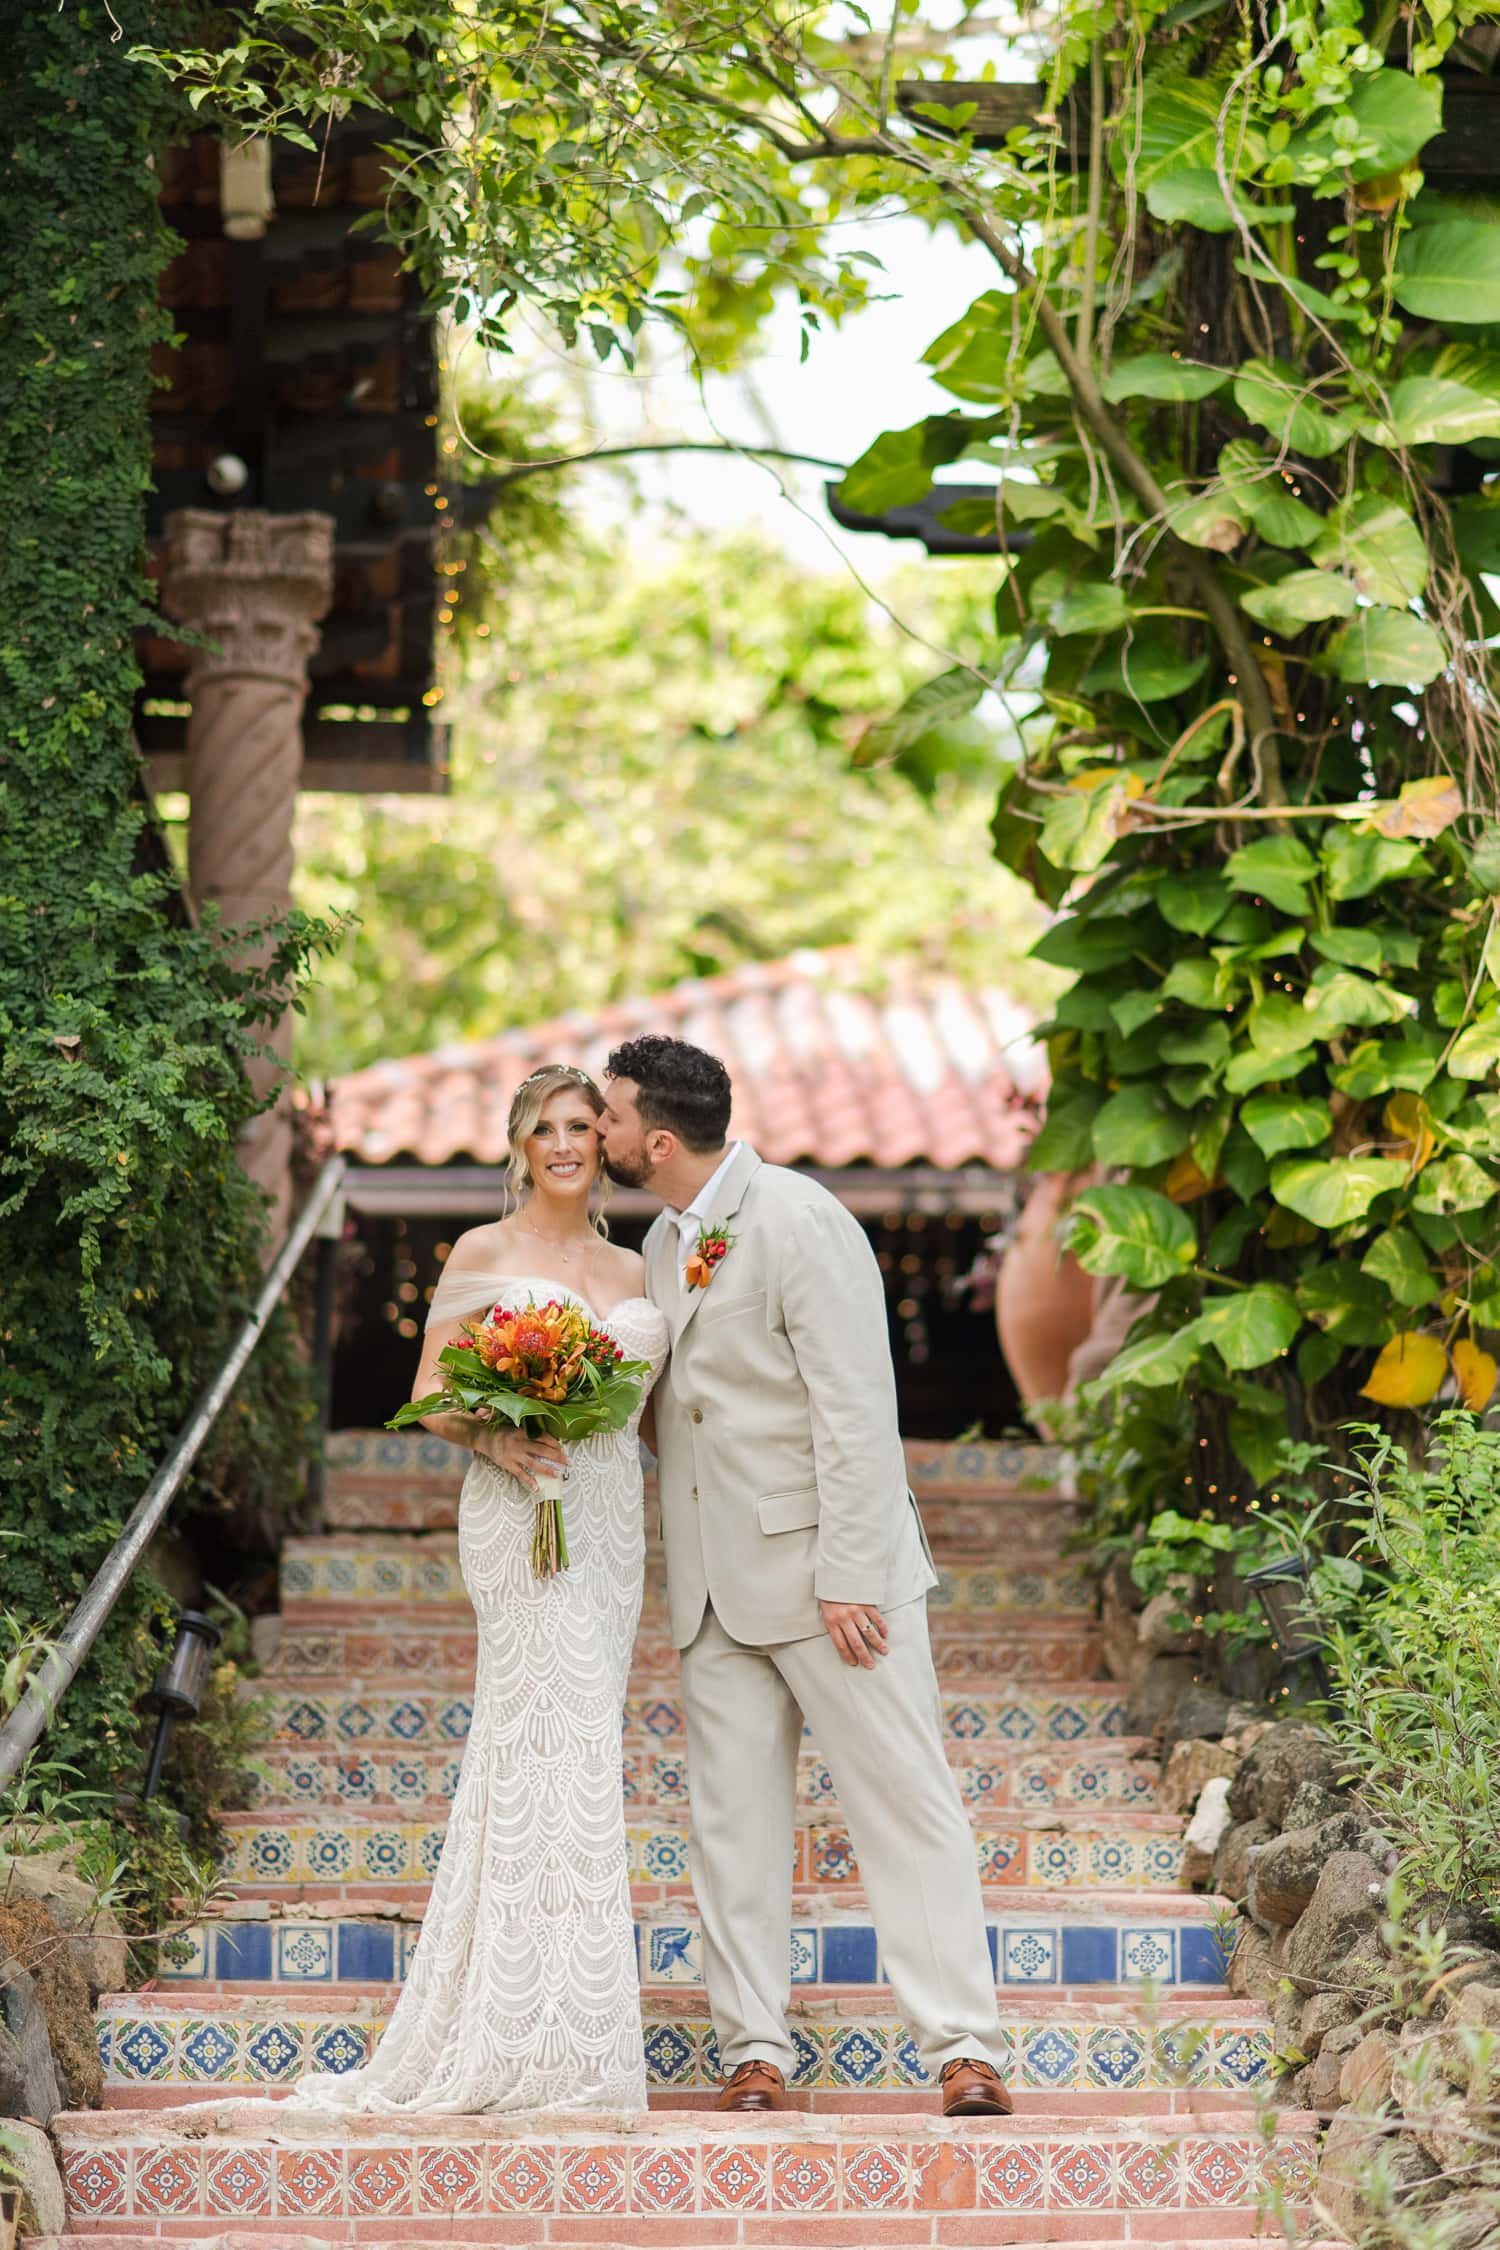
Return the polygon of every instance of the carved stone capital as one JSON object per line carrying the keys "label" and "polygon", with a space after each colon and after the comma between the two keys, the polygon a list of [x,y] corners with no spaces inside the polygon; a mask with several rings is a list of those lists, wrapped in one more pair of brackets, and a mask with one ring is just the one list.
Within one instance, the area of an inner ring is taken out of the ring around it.
{"label": "carved stone capital", "polygon": [[268,679],[306,694],[308,659],[317,641],[317,623],[332,599],[333,519],[318,512],[277,515],[251,509],[227,513],[184,508],[167,517],[161,594],[167,613],[219,645],[191,650],[186,683],[191,696],[203,681],[234,676]]}

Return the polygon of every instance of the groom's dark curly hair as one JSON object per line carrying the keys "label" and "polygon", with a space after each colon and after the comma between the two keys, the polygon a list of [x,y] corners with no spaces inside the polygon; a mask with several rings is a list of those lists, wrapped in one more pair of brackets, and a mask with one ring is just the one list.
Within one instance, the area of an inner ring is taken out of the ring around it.
{"label": "groom's dark curly hair", "polygon": [[618,1046],[608,1057],[607,1076],[633,1081],[637,1088],[637,1107],[644,1128],[672,1132],[694,1154],[708,1153],[724,1145],[730,1122],[732,1099],[730,1075],[721,1061],[695,1045],[664,1035],[646,1035]]}

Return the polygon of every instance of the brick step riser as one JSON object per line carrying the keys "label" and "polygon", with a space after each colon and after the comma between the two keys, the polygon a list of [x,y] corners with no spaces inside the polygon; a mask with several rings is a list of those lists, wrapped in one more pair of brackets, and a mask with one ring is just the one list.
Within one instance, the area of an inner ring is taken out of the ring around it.
{"label": "brick step riser", "polygon": [[[309,1626],[283,1638],[265,1671],[263,1683],[273,1688],[300,1682],[370,1680],[392,1685],[405,1681],[463,1689],[473,1685],[477,1647],[474,1631],[409,1633],[377,1628],[364,1632]],[[998,1621],[994,1633],[946,1634],[938,1623],[932,1634],[933,1655],[940,1679],[950,1694],[961,1682],[1013,1682],[1031,1685],[1096,1678],[1103,1666],[1103,1644],[1099,1631],[1081,1624],[1036,1631],[1036,1619]],[[680,1653],[666,1638],[640,1641],[631,1668],[630,1691],[639,1695],[657,1683],[676,1683],[680,1670]]]}
{"label": "brick step riser", "polygon": [[[428,1745],[461,1747],[468,1735],[472,1712],[471,1696],[412,1686],[362,1692],[345,1684],[345,1692],[281,1692],[266,1696],[266,1743],[296,1749],[326,1745],[340,1749],[414,1751]],[[1113,1684],[1075,1681],[1053,1689],[945,1696],[942,1707],[944,1731],[950,1743],[964,1747],[1029,1748],[1124,1740],[1125,1704]],[[625,1710],[624,1745],[627,1752],[648,1752],[665,1745],[685,1745],[686,1727],[680,1699],[670,1695],[632,1696]],[[259,1698],[263,1682],[248,1682],[246,1693]]]}
{"label": "brick step riser", "polygon": [[[986,1922],[1002,2009],[1014,1995],[1125,1987],[1223,1995],[1225,1967],[1214,1904],[1178,1893],[1181,1911],[1164,1915],[1160,1899],[1143,1893],[1136,1911],[1091,1912],[1088,1920],[986,1900]],[[377,1916],[354,1913],[235,1917],[197,1926],[183,1936],[184,1960],[159,1962],[156,1981],[166,1991],[179,1982],[310,1990],[336,1983],[390,1985],[403,1979],[420,1931],[420,1920],[393,1902]],[[875,1930],[866,1915],[794,1918],[788,1961],[794,1996],[813,1986],[863,1997],[887,1993]],[[639,1913],[634,1928],[642,1980],[687,1991],[701,1989],[701,1931],[689,1901],[674,1913]]]}
{"label": "brick step riser", "polygon": [[[1156,1809],[1156,1765],[1131,1755],[1137,1744],[1051,1752],[988,1749],[975,1753],[969,1746],[949,1742],[949,1762],[965,1802],[973,1808],[1022,1812]],[[307,1753],[279,1751],[259,1755],[248,1776],[253,1809],[259,1812],[322,1808],[413,1813],[426,1805],[451,1804],[460,1768],[461,1750],[454,1749],[393,1755],[347,1749]],[[646,1812],[683,1810],[691,1800],[691,1774],[683,1755],[632,1750],[626,1752],[622,1777],[628,1819]],[[798,1806],[807,1813],[836,1814],[839,1805],[831,1774],[818,1756],[805,1753],[798,1770]]]}
{"label": "brick step riser", "polygon": [[[307,2068],[342,2072],[361,2066],[377,2046],[395,1998],[358,1997],[339,2010],[309,2006],[247,2013],[243,1995],[202,1994],[178,1999],[158,1994],[141,2001],[118,1995],[102,2005],[97,2023],[109,2102],[260,2093],[291,2085]],[[1186,2110],[1235,2098],[1265,2081],[1270,2042],[1249,2018],[1227,2020],[1176,2002],[1155,2014],[1095,2011],[1064,2005],[1002,2018],[1006,2079],[1015,2094],[1071,2106],[1128,2101],[1141,2113],[1182,2102]],[[889,2016],[838,2013],[841,2003],[833,1998],[821,2009],[811,2002],[791,2018],[800,2058],[793,2090],[831,2110],[868,2096],[888,2109],[932,2090],[903,2024]],[[649,1988],[645,2004],[645,2056],[652,2095],[709,2091],[722,2077],[717,2045],[707,2018],[653,2008]]]}
{"label": "brick step riser", "polygon": [[1289,2122],[1269,2147],[1260,2146],[1245,2117],[1204,2114],[1174,2134],[1170,2121],[1099,2129],[1055,2116],[943,2124],[929,2107],[897,2118],[761,2121],[696,2119],[690,2127],[657,2113],[623,2136],[604,2117],[522,2135],[478,2130],[480,2120],[301,2120],[283,2130],[220,2105],[206,2131],[202,2111],[163,2111],[157,2133],[138,2137],[120,2112],[56,2120],[72,2225],[206,2217],[240,2226],[334,2219],[368,2232],[423,2216],[595,2220],[616,2215],[622,2239],[660,2240],[657,2221],[751,2217],[778,2221],[794,2241],[816,2243],[820,2214],[846,2226],[859,2213],[874,2244],[898,2215],[933,2226],[934,2213],[965,2210],[1002,2228],[1013,2216],[1086,2213],[1100,2227],[1137,2215],[1176,2216],[1174,2232],[1211,2236],[1220,2217],[1239,2226],[1263,2190],[1281,2181],[1302,2198],[1313,2154],[1307,2125]]}
{"label": "brick step riser", "polygon": [[[220,1865],[226,1878],[243,1896],[339,1895],[351,1886],[371,1891],[430,1885],[437,1871],[446,1826],[439,1820],[368,1820],[352,1815],[325,1823],[268,1821],[244,1814],[227,1816],[228,1847]],[[1090,1815],[1037,1812],[997,1825],[986,1809],[976,1808],[973,1831],[981,1881],[988,1886],[1010,1885],[1061,1890],[1100,1888],[1172,1890],[1179,1889],[1184,1851],[1177,1816],[1128,1811],[1097,1821]],[[795,1836],[792,1877],[795,1890],[816,1892],[859,1883],[857,1860],[847,1830],[829,1821],[803,1817]],[[626,1826],[628,1877],[637,1891],[656,1885],[662,1894],[689,1881],[687,1827],[678,1821]]]}
{"label": "brick step riser", "polygon": [[[1054,1565],[1071,1539],[1085,1527],[1089,1511],[1082,1502],[997,1493],[986,1499],[951,1494],[923,1496],[919,1508],[927,1539],[939,1565],[977,1563],[1002,1555],[1013,1561],[1022,1557]],[[367,1493],[331,1493],[324,1502],[323,1519],[329,1533],[349,1537],[421,1537],[454,1533],[458,1525],[460,1477],[450,1483],[407,1492],[370,1489]],[[652,1509],[647,1522],[654,1529],[656,1518]]]}
{"label": "brick step riser", "polygon": [[[441,2238],[403,2233],[399,2241],[361,2228],[357,2236],[330,2234],[320,2225],[315,2235],[299,2224],[296,2232],[231,2230],[204,2235],[200,2220],[189,2237],[185,2230],[151,2236],[98,2231],[26,2239],[25,2250],[125,2250],[138,2250],[143,2240],[192,2241],[193,2250],[344,2250],[354,2240],[361,2250],[455,2250],[456,2245],[483,2245],[485,2250],[508,2250],[497,2242],[492,2221],[458,2217],[446,2224]],[[1150,2242],[1153,2250],[1200,2250],[1203,2241],[1212,2240],[1219,2250],[1266,2250],[1265,2238],[1221,2234],[1216,2223],[1190,2240],[1139,2232],[1146,2219],[1136,2219],[1131,2233],[1069,2241],[1067,2250],[1118,2250],[1125,2241]],[[676,2237],[682,2250],[723,2250],[723,2246],[751,2243],[763,2250],[808,2250],[811,2239],[804,2233],[796,2243],[781,2230],[745,2232],[732,2220],[726,2233],[716,2226],[711,2236],[703,2222]],[[905,2241],[917,2245],[970,2244],[996,2250],[997,2235],[991,2222],[938,2216],[930,2222],[912,2220]],[[840,2241],[851,2250],[868,2250],[873,2239],[867,2223],[856,2230],[819,2238],[832,2249]],[[643,2238],[603,2240],[592,2228],[584,2239],[588,2250],[643,2250]],[[1055,2222],[1048,2221],[1045,2235],[1014,2231],[1022,2222],[1009,2222],[1006,2241],[1056,2245]],[[508,2244],[548,2244],[547,2221],[541,2232],[508,2235]],[[551,2233],[551,2243],[578,2249],[578,2233]],[[887,2243],[901,2239],[883,2231],[878,2239]],[[651,2238],[670,2244],[671,2236]]]}

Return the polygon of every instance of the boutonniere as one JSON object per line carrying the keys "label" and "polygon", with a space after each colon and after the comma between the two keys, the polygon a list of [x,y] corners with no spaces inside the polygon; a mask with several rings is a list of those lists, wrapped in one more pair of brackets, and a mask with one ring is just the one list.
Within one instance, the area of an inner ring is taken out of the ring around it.
{"label": "boutonniere", "polygon": [[709,1223],[701,1227],[696,1248],[688,1259],[685,1271],[686,1286],[692,1289],[706,1289],[735,1240],[721,1226]]}

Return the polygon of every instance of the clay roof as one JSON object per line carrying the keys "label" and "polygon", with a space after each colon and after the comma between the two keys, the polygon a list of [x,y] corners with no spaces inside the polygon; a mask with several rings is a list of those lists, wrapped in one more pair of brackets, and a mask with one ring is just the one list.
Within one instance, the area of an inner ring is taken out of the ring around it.
{"label": "clay roof", "polygon": [[895,972],[878,979],[851,949],[746,966],[713,978],[688,981],[649,999],[626,1001],[485,1041],[377,1064],[330,1084],[329,1109],[335,1145],[368,1165],[409,1158],[436,1167],[459,1157],[490,1165],[505,1160],[507,1111],[517,1083],[545,1061],[572,1062],[600,1076],[611,1048],[644,1032],[664,1032],[690,1040],[723,1058],[735,1082],[734,1133],[749,1139],[767,1161],[825,1167],[983,1164],[1012,1168],[1034,1128],[1046,1067],[1026,1010],[999,987],[972,987],[941,973]]}

